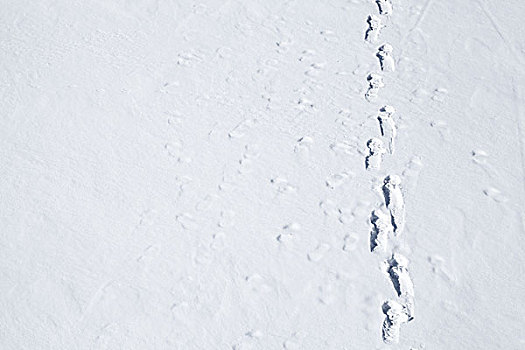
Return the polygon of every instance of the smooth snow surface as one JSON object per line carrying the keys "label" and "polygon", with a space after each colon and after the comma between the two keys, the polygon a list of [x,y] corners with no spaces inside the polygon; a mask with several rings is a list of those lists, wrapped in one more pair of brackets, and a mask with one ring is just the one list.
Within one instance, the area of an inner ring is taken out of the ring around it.
{"label": "smooth snow surface", "polygon": [[525,2],[521,0],[331,0],[244,0],[2,0],[0,15],[1,214],[0,241],[0,349],[220,349],[313,349],[525,349],[525,235],[524,224]]}

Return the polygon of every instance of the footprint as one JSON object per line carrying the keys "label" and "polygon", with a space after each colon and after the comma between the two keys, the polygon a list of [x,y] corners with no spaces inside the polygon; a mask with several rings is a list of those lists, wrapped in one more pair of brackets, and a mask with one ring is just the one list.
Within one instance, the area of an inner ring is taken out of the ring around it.
{"label": "footprint", "polygon": [[408,316],[405,309],[403,305],[394,300],[387,300],[383,305],[383,312],[385,316],[385,319],[383,323],[382,333],[383,341],[388,344],[395,344],[399,342],[400,332],[401,325],[408,322]]}
{"label": "footprint", "polygon": [[303,61],[310,57],[311,57],[315,56],[316,52],[315,50],[303,50],[301,54],[301,55],[298,60],[301,61]]}
{"label": "footprint", "polygon": [[347,141],[344,141],[333,144],[330,145],[330,149],[338,155],[354,155],[358,153],[358,151],[357,146]]}
{"label": "footprint", "polygon": [[381,209],[376,209],[371,214],[370,221],[372,225],[372,228],[370,236],[370,248],[371,252],[386,252],[388,238],[393,232],[393,227],[391,221],[390,215],[386,213]]}
{"label": "footprint", "polygon": [[489,155],[485,151],[481,150],[473,150],[472,153],[472,160],[474,163],[482,165],[487,164]]}
{"label": "footprint", "polygon": [[417,184],[421,170],[422,170],[423,164],[420,157],[418,156],[414,156],[408,163],[406,166],[405,170],[403,171],[402,175],[405,180],[405,184],[409,185],[413,188],[414,188],[418,185]]}
{"label": "footprint", "polygon": [[215,201],[218,199],[218,196],[214,194],[209,194],[211,195],[207,195],[204,199],[197,203],[195,207],[196,211],[206,211],[210,209]]}
{"label": "footprint", "polygon": [[290,184],[287,180],[283,178],[277,177],[278,178],[271,179],[270,182],[276,186],[278,194],[289,194],[294,193],[297,191],[297,187],[294,186]]}
{"label": "footprint", "polygon": [[221,47],[216,50],[216,52],[217,56],[222,59],[230,59],[232,56],[232,49],[229,47]]}
{"label": "footprint", "polygon": [[210,247],[212,250],[219,251],[225,248],[225,240],[226,236],[224,232],[219,232],[213,235],[213,239],[210,245]]}
{"label": "footprint", "polygon": [[297,350],[301,349],[301,347],[296,341],[292,339],[287,339],[283,344],[283,349],[290,350]]}
{"label": "footprint", "polygon": [[177,140],[170,142],[166,143],[164,147],[170,157],[175,158],[177,162],[182,163],[191,163],[192,159],[192,158],[185,155],[184,156],[183,149],[183,144],[181,140]]}
{"label": "footprint", "polygon": [[178,190],[177,197],[179,198],[183,195],[186,188],[188,186],[193,182],[192,178],[191,178],[187,176],[178,176],[176,175],[175,177],[178,188],[179,192]]}
{"label": "footprint", "polygon": [[388,273],[395,289],[399,297],[414,297],[414,286],[409,274],[408,269],[409,260],[403,255],[399,253],[394,253],[391,259],[390,259],[385,262],[388,267]]}
{"label": "footprint", "polygon": [[234,223],[235,212],[231,210],[221,211],[220,218],[218,224],[219,227],[224,228],[232,227]]}
{"label": "footprint", "polygon": [[326,200],[320,202],[319,205],[323,212],[325,216],[338,216],[341,212],[336,208],[336,204],[331,200],[330,199],[326,199]]}
{"label": "footprint", "polygon": [[390,44],[386,43],[379,47],[378,51],[376,55],[379,59],[380,67],[382,71],[393,72],[395,71],[395,65],[394,60],[392,56],[393,48]]}
{"label": "footprint", "polygon": [[373,43],[377,41],[381,30],[384,26],[382,23],[381,18],[377,16],[373,15],[369,15],[367,19],[368,26],[369,26],[365,34],[365,40],[368,42]]}
{"label": "footprint", "polygon": [[238,161],[239,163],[238,173],[241,174],[248,174],[252,172],[253,166],[253,160],[255,160],[260,157],[259,156],[259,147],[256,145],[245,145],[245,151],[242,156],[242,158]]}
{"label": "footprint", "polygon": [[210,247],[206,246],[199,245],[196,250],[193,254],[193,261],[198,265],[207,265],[211,262],[213,258],[213,254],[210,250]]}
{"label": "footprint", "polygon": [[256,125],[258,120],[254,119],[247,119],[243,121],[242,121],[229,132],[228,135],[230,139],[235,138],[240,138],[244,136],[248,131],[250,129]]}
{"label": "footprint", "polygon": [[449,127],[446,121],[440,120],[435,120],[430,123],[431,127],[436,129],[440,136],[442,140],[447,141],[449,140],[449,133],[450,135]]}
{"label": "footprint", "polygon": [[339,40],[339,38],[333,31],[329,30],[324,30],[320,31],[320,33],[323,37],[325,41],[329,42],[333,42],[337,43]]}
{"label": "footprint", "polygon": [[344,238],[343,251],[348,252],[354,251],[357,247],[357,246],[359,239],[357,234],[351,233],[352,234],[347,234]]}
{"label": "footprint", "polygon": [[298,139],[294,148],[294,153],[304,154],[305,155],[309,155],[309,153],[314,142],[313,138],[312,138],[308,136],[304,136],[299,139]]}
{"label": "footprint", "polygon": [[176,111],[174,112],[165,112],[166,115],[168,115],[167,122],[170,127],[176,130],[177,129],[182,126],[183,122],[182,114],[180,112]]}
{"label": "footprint", "polygon": [[191,214],[187,213],[183,213],[181,214],[176,216],[176,219],[184,229],[189,230],[195,230],[198,226],[195,220]]}
{"label": "footprint", "polygon": [[319,294],[318,298],[321,303],[327,305],[332,305],[335,299],[334,291],[334,287],[331,283],[327,283],[327,284],[320,286],[319,287]]}
{"label": "footprint", "polygon": [[315,77],[319,75],[321,70],[324,68],[325,64],[326,63],[313,63],[309,66],[311,67],[305,72],[305,75]]}
{"label": "footprint", "polygon": [[259,330],[252,330],[248,332],[244,335],[250,338],[259,339],[263,337],[263,332]]}
{"label": "footprint", "polygon": [[260,275],[256,273],[255,274],[248,276],[245,277],[245,280],[250,290],[256,293],[267,293],[271,291],[272,287],[266,283],[266,280]]}
{"label": "footprint", "polygon": [[365,94],[365,99],[369,102],[373,102],[378,96],[379,90],[385,86],[384,81],[383,83],[383,78],[381,75],[374,73],[370,73],[367,77],[368,84],[368,88]]}
{"label": "footprint", "polygon": [[310,100],[304,97],[299,98],[299,99],[297,103],[298,107],[298,109],[302,110],[309,109],[313,109],[314,107],[314,103]]}
{"label": "footprint", "polygon": [[238,161],[239,167],[237,170],[238,173],[242,175],[251,173],[253,168],[253,163],[251,159],[245,158],[244,156]]}
{"label": "footprint", "polygon": [[331,248],[329,244],[325,243],[320,243],[315,249],[307,254],[308,260],[313,261],[311,262],[316,262],[320,261]]}
{"label": "footprint", "polygon": [[438,255],[428,256],[428,261],[430,264],[432,268],[432,272],[437,275],[439,276],[448,282],[456,282],[456,278],[445,265],[445,259]]}
{"label": "footprint", "polygon": [[293,43],[291,39],[289,38],[285,38],[281,40],[277,42],[276,41],[277,50],[275,50],[279,53],[283,53],[287,52],[289,48],[292,44]]}
{"label": "footprint", "polygon": [[376,3],[378,7],[379,14],[386,16],[390,16],[392,14],[393,8],[391,1],[392,0],[376,0]]}
{"label": "footprint", "polygon": [[405,217],[405,210],[404,201],[400,185],[401,183],[401,178],[396,175],[392,175],[386,177],[384,181],[383,190],[386,205],[390,213],[395,235],[399,235],[404,227]]}
{"label": "footprint", "polygon": [[436,88],[434,91],[433,96],[432,95],[431,99],[438,102],[443,102],[445,98],[445,97],[448,93],[448,90],[444,88]]}
{"label": "footprint", "polygon": [[485,195],[493,200],[498,203],[504,203],[508,201],[508,198],[499,190],[495,188],[491,187],[487,188],[488,189],[483,190],[483,192]]}
{"label": "footprint", "polygon": [[342,173],[330,175],[325,181],[326,186],[334,190],[337,186],[338,187],[344,183],[351,175],[350,173],[346,172],[342,172]]}
{"label": "footprint", "polygon": [[146,266],[158,256],[161,250],[161,246],[157,245],[150,245],[145,249],[144,249],[142,254],[135,260],[145,266]]}
{"label": "footprint", "polygon": [[393,116],[396,111],[394,107],[388,105],[384,105],[379,111],[377,118],[379,122],[380,130],[382,137],[387,138],[388,140],[388,149],[390,154],[394,154],[395,141],[397,134],[397,128]]}
{"label": "footprint", "polygon": [[300,231],[301,227],[300,224],[293,222],[282,227],[283,232],[277,236],[277,240],[281,243],[285,243],[289,241],[294,237],[296,233]]}
{"label": "footprint", "polygon": [[371,138],[367,143],[367,145],[369,152],[368,156],[366,156],[365,161],[365,168],[368,170],[376,170],[380,169],[382,161],[383,156],[386,152],[382,141],[376,138]]}
{"label": "footprint", "polygon": [[350,207],[345,207],[341,208],[338,208],[339,217],[338,218],[339,222],[343,224],[347,224],[351,223],[355,221],[355,215],[354,208]]}

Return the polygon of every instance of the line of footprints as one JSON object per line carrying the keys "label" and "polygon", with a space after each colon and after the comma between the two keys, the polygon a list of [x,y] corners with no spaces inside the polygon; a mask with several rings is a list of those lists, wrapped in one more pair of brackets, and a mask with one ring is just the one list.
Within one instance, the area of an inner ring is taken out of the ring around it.
{"label": "line of footprints", "polygon": [[[385,204],[372,211],[370,218],[371,225],[370,240],[370,251],[384,258],[385,273],[391,281],[398,297],[385,301],[382,308],[385,317],[382,327],[382,336],[385,343],[399,343],[400,326],[414,319],[414,287],[408,271],[408,259],[400,253],[388,249],[388,240],[398,238],[402,233],[405,220],[405,208],[401,185],[401,178],[397,175],[390,175],[385,177],[382,189]],[[368,153],[365,159],[365,167],[369,170],[380,170],[383,157],[387,154],[393,155],[395,150],[395,141],[397,134],[396,124],[394,119],[395,107],[385,105],[379,109],[377,119],[379,124],[380,136],[371,138],[367,143]],[[364,97],[368,102],[373,102],[378,98],[379,92],[384,86],[382,73],[395,71],[395,62],[392,55],[393,47],[387,43],[383,43],[377,50],[376,55],[381,73],[370,73],[367,78],[368,87]],[[365,35],[365,41],[372,43],[377,43],[381,31],[392,14],[393,8],[391,0],[375,0],[380,15],[369,15],[367,20],[368,26]]]}

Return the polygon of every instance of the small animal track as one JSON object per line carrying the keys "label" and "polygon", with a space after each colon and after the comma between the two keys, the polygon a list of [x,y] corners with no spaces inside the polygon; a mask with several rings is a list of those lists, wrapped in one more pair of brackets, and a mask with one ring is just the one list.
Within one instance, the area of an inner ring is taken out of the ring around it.
{"label": "small animal track", "polygon": [[294,148],[294,152],[300,154],[304,154],[302,155],[308,156],[311,148],[314,142],[313,138],[312,138],[308,136],[304,136],[297,140],[297,141]]}
{"label": "small animal track", "polygon": [[211,195],[208,195],[203,199],[199,202],[197,203],[195,207],[196,211],[204,211],[208,210],[212,207],[214,202],[218,199],[218,196],[214,194],[209,194]]}
{"label": "small animal track", "polygon": [[352,174],[348,172],[341,172],[341,173],[330,175],[325,181],[326,186],[332,189],[334,189],[337,187],[341,186],[346,180],[352,176]]}
{"label": "small animal track", "polygon": [[257,124],[257,120],[255,119],[246,119],[241,122],[234,127],[228,134],[229,138],[233,139],[234,138],[240,138],[244,136],[251,128]]}
{"label": "small animal track", "polygon": [[281,243],[285,243],[289,241],[294,237],[296,233],[300,231],[301,227],[298,223],[293,222],[291,223],[283,226],[282,229],[282,233],[279,234],[276,239]]}
{"label": "small animal track", "polygon": [[178,163],[190,163],[192,162],[192,158],[186,155],[185,155],[182,141],[178,140],[175,141],[166,143],[164,147],[170,157],[175,158]]}
{"label": "small animal track", "polygon": [[474,150],[471,152],[472,158],[472,160],[474,163],[484,165],[482,164],[487,164],[488,155],[485,151],[481,150]]}
{"label": "small animal track", "polygon": [[294,193],[297,191],[297,187],[294,186],[290,184],[287,179],[282,178],[278,177],[276,178],[270,180],[270,181],[276,188],[278,194],[289,194]]}
{"label": "small animal track", "polygon": [[226,210],[221,212],[219,221],[218,221],[217,225],[222,228],[226,228],[231,227],[235,224],[234,223],[235,212],[234,212],[230,210]]}
{"label": "small animal track", "polygon": [[395,140],[397,136],[397,129],[396,124],[393,117],[394,113],[396,112],[394,107],[388,105],[384,105],[379,111],[377,119],[380,127],[381,135],[388,140],[388,149],[390,154],[393,154],[395,149]]}
{"label": "small animal track", "polygon": [[368,84],[368,88],[365,94],[365,99],[369,102],[373,102],[378,96],[379,90],[385,86],[382,76],[376,73],[370,73],[367,77]]}
{"label": "small animal track", "polygon": [[381,140],[376,138],[371,138],[367,143],[367,145],[369,152],[365,159],[365,165],[366,169],[371,170],[380,169],[383,157],[386,151]]}
{"label": "small animal track", "polygon": [[182,213],[176,217],[176,219],[184,229],[188,230],[192,230],[197,229],[198,225],[192,215],[188,213]]}
{"label": "small animal track", "polygon": [[384,181],[383,191],[386,206],[390,212],[393,228],[394,226],[394,234],[399,235],[403,228],[405,220],[405,208],[403,196],[400,185],[401,185],[401,178],[396,175],[392,175],[386,177]]}
{"label": "small animal track", "polygon": [[380,67],[382,71],[391,72],[395,71],[395,63],[392,55],[393,49],[393,48],[390,44],[386,43],[379,47],[378,51],[376,55],[379,59]]}
{"label": "small animal track", "polygon": [[347,234],[344,238],[343,251],[348,252],[355,251],[353,250],[357,249],[357,244],[359,241],[359,239],[357,235],[353,234]]}
{"label": "small animal track", "polygon": [[508,201],[508,198],[499,190],[495,188],[491,187],[484,189],[483,192],[485,195],[493,200],[498,203],[504,203]]}
{"label": "small animal track", "polygon": [[312,261],[313,262],[317,262],[321,260],[331,248],[329,244],[325,243],[320,243],[315,249],[307,254],[308,260]]}

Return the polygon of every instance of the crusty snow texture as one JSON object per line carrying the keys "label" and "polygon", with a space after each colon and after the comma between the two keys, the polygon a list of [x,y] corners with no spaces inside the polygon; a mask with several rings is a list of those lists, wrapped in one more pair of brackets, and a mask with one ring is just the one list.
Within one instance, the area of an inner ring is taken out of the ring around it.
{"label": "crusty snow texture", "polygon": [[232,0],[2,0],[0,15],[0,198],[0,349],[216,349],[220,350],[323,349],[525,349],[525,309],[520,306],[525,298],[524,162],[525,112],[525,2],[521,0],[332,0]]}

